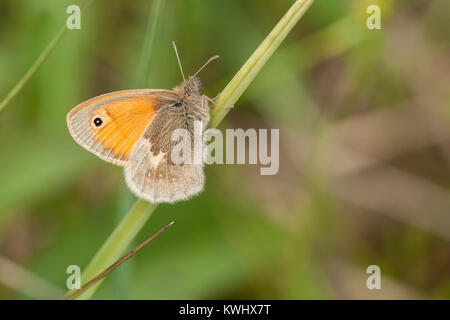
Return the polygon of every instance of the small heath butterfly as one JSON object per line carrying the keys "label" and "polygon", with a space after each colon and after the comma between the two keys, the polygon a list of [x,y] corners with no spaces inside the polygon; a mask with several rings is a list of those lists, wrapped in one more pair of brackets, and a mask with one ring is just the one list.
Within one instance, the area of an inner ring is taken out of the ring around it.
{"label": "small heath butterfly", "polygon": [[204,185],[203,164],[176,164],[171,159],[171,150],[176,143],[171,138],[174,129],[185,129],[194,137],[194,121],[201,121],[204,130],[210,119],[210,102],[216,105],[212,99],[200,94],[201,84],[197,74],[210,62],[219,56],[212,57],[193,75],[186,80],[174,41],[173,44],[183,80],[182,84],[170,90],[158,89],[144,89],[117,91],[98,96],[79,104],[68,113],[67,120],[69,131],[76,142],[105,161],[124,167],[126,183],[132,192],[138,197],[153,203],[172,202],[186,199],[200,192]]}

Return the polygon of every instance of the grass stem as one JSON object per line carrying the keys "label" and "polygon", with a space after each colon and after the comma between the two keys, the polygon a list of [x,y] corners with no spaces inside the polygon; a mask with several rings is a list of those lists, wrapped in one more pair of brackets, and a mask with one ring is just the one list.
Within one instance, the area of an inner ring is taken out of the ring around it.
{"label": "grass stem", "polygon": [[[251,83],[267,61],[313,2],[315,0],[296,0],[295,2],[279,22],[224,89],[216,102],[220,105],[234,105]],[[139,199],[133,206],[122,221],[109,237],[92,260],[83,274],[83,279],[91,279],[105,269],[119,257],[133,240],[136,235],[146,222],[156,207],[157,206]],[[214,128],[218,126],[224,118],[230,109],[216,108],[212,111],[210,127]],[[89,299],[93,294],[100,283],[100,281],[78,298],[83,299]]]}

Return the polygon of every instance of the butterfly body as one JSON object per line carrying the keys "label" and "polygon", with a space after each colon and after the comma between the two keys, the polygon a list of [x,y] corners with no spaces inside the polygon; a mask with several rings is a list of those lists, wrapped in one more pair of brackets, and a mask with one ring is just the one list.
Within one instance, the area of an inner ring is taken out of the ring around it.
{"label": "butterfly body", "polygon": [[67,116],[67,122],[70,133],[79,144],[102,159],[120,166],[124,167],[126,183],[132,192],[139,197],[154,203],[171,202],[186,199],[198,193],[203,189],[204,181],[203,164],[188,163],[176,164],[171,160],[171,150],[178,141],[172,141],[172,132],[177,129],[186,129],[192,138],[191,145],[193,144],[195,121],[202,121],[202,132],[210,120],[208,98],[200,93],[200,80],[196,77],[191,77],[179,86],[171,90],[155,89],[143,89],[119,91],[98,96],[80,104],[70,111]]}

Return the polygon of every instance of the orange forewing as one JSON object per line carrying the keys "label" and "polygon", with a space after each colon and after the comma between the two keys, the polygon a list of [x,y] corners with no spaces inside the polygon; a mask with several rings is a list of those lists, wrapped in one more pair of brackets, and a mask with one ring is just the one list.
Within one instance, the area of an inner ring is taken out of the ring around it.
{"label": "orange forewing", "polygon": [[[104,151],[96,150],[102,152],[107,151],[107,155],[119,161],[126,161],[136,143],[148,125],[155,115],[160,103],[156,95],[149,94],[148,90],[133,90],[119,91],[106,94],[93,98],[79,105],[70,111],[68,115],[69,120],[82,110],[91,106],[98,104],[90,114],[90,119],[85,119],[91,122],[90,128],[92,137],[89,142],[79,142],[84,146],[88,148],[92,143],[101,142]],[[100,116],[103,121],[103,125],[99,127],[94,126],[92,121],[96,116]]]}
{"label": "orange forewing", "polygon": [[96,110],[92,113],[92,120],[97,115],[101,115],[105,125],[99,128],[92,127],[95,133],[94,140],[102,142],[105,149],[111,149],[117,159],[126,160],[131,152],[133,147],[142,134],[145,129],[156,113],[156,99],[147,97],[136,97],[126,99],[126,101],[118,100],[107,104],[103,107]]}

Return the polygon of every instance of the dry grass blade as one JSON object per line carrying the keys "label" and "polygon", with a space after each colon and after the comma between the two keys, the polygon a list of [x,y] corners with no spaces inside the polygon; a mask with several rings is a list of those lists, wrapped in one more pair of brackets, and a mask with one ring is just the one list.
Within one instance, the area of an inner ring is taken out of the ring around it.
{"label": "dry grass blade", "polygon": [[150,237],[119,259],[105,270],[83,285],[81,288],[70,293],[63,299],[67,300],[74,300],[91,287],[104,278],[110,273],[142,249],[146,245],[163,232],[171,226],[175,222],[171,222],[156,233]]}

